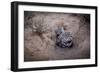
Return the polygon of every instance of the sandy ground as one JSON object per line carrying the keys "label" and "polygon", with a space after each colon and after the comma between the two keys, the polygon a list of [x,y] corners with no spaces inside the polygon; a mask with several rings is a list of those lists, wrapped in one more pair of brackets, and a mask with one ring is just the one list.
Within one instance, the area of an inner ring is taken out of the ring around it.
{"label": "sandy ground", "polygon": [[[83,59],[90,58],[90,22],[89,24],[90,20],[89,15],[85,14],[79,14],[57,13],[53,13],[37,12],[27,12],[27,10],[24,14],[25,18],[24,16],[25,23],[23,24],[25,25],[24,32],[24,61],[38,61],[51,60],[55,60],[72,59]],[[55,35],[55,31],[58,27],[62,27],[60,26],[64,27],[65,31],[70,32],[72,34],[73,38],[73,46],[70,48],[61,48],[55,45],[56,41],[55,43],[56,38]],[[38,25],[40,24],[44,25],[42,26]],[[38,27],[34,27],[35,24]],[[43,19],[45,20],[40,20]],[[42,21],[44,22],[41,22]]]}

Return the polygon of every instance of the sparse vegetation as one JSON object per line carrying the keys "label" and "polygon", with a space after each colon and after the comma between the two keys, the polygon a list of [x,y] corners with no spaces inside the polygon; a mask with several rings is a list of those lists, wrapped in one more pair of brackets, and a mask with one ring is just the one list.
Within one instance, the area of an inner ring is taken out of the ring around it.
{"label": "sparse vegetation", "polygon": [[33,34],[35,32],[39,34],[41,34],[47,32],[49,26],[47,25],[49,24],[44,23],[45,21],[45,16],[41,15],[40,16],[36,15],[38,16],[32,18],[32,28]]}

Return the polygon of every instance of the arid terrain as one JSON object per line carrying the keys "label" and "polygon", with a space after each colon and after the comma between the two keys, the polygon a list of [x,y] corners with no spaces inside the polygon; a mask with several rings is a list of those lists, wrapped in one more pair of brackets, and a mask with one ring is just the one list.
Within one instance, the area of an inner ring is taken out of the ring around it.
{"label": "arid terrain", "polygon": [[[86,14],[80,14],[64,13],[56,13],[50,12],[52,13],[46,12],[39,12],[25,11],[24,14],[24,61],[37,61],[58,60],[62,60],[67,59],[65,60],[72,59],[85,59],[90,58],[90,15]],[[63,27],[66,32],[70,32],[73,38],[73,46],[69,48],[61,48],[59,47],[55,44],[56,42],[55,30],[59,28],[57,27]]]}

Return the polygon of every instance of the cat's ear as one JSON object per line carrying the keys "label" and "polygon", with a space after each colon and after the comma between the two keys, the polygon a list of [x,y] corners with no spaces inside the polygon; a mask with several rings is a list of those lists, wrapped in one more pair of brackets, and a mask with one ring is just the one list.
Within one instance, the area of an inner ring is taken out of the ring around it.
{"label": "cat's ear", "polygon": [[64,33],[65,32],[63,27],[61,27],[61,32]]}

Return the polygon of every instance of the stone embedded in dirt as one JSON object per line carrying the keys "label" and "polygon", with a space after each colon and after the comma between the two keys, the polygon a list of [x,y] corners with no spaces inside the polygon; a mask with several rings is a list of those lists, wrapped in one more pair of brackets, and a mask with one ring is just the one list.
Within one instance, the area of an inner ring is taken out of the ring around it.
{"label": "stone embedded in dirt", "polygon": [[72,41],[72,37],[70,33],[71,32],[65,32],[62,26],[60,29],[59,27],[56,31],[56,45],[62,48],[68,48],[72,47],[73,43]]}

